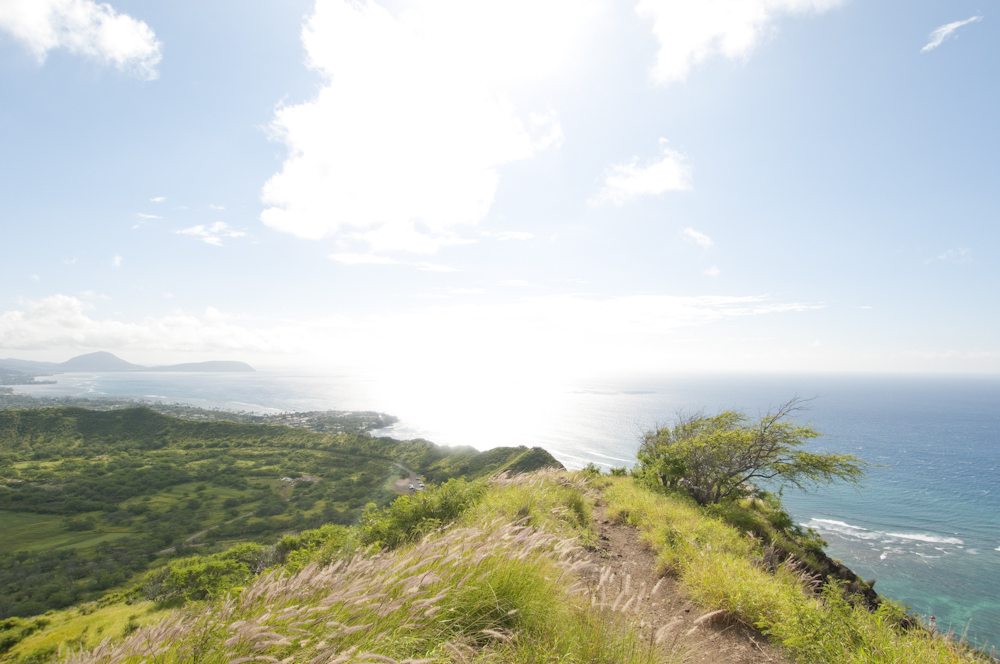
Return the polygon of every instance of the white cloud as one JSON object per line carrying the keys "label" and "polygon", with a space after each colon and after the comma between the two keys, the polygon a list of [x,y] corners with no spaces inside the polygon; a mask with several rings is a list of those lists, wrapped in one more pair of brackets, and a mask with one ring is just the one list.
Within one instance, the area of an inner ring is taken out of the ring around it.
{"label": "white cloud", "polygon": [[69,259],[65,259],[63,260],[64,264],[69,265],[75,264],[76,263],[78,259],[76,258],[71,258]]}
{"label": "white cloud", "polygon": [[199,238],[204,242],[216,246],[223,246],[223,239],[244,237],[246,233],[229,227],[225,222],[216,222],[208,226],[202,225],[197,225],[189,228],[176,231],[176,233],[194,236]]}
{"label": "white cloud", "polygon": [[924,263],[927,264],[940,261],[947,261],[966,262],[971,260],[971,248],[959,248],[957,249],[950,249],[937,256],[925,260]]}
{"label": "white cloud", "polygon": [[478,295],[485,294],[485,289],[479,288],[449,288],[448,291],[450,294],[459,295]]}
{"label": "white cloud", "polygon": [[370,264],[385,265],[397,265],[401,262],[388,257],[369,254],[338,253],[330,255],[330,258],[338,262],[348,265]]}
{"label": "white cloud", "polygon": [[148,214],[142,213],[137,213],[137,216],[143,219],[162,219],[162,217],[157,215]]}
{"label": "white cloud", "polygon": [[774,32],[776,19],[783,14],[814,12],[822,12],[841,4],[842,0],[640,0],[635,8],[639,15],[653,21],[653,31],[660,44],[657,60],[651,72],[652,79],[661,84],[684,80],[692,67],[717,54],[732,59],[747,57],[761,40]]}
{"label": "white cloud", "polygon": [[329,256],[333,260],[348,265],[399,265],[415,267],[419,270],[425,271],[444,272],[453,272],[457,271],[456,269],[445,265],[434,264],[427,262],[418,262],[400,261],[389,257],[370,254],[338,253]]}
{"label": "white cloud", "polygon": [[526,280],[516,279],[514,280],[505,280],[501,282],[502,285],[514,287],[535,288],[542,288],[542,286],[537,285],[530,282]]}
{"label": "white cloud", "polygon": [[687,236],[696,242],[705,249],[710,248],[714,244],[711,238],[689,227],[683,230],[683,234]]}
{"label": "white cloud", "polygon": [[931,51],[939,46],[960,27],[970,23],[980,21],[984,17],[977,15],[964,20],[954,22],[940,26],[929,34],[930,41],[921,49],[921,53]]}
{"label": "white cloud", "polygon": [[30,279],[37,282],[38,281],[40,281],[40,276],[36,274],[32,274],[31,276],[30,274]]}
{"label": "white cloud", "polygon": [[591,204],[600,204],[610,202],[616,205],[622,205],[642,195],[656,195],[668,191],[681,191],[691,189],[691,169],[685,162],[685,156],[667,147],[667,140],[661,138],[660,143],[664,152],[663,159],[640,166],[638,157],[634,157],[629,163],[612,165],[604,173],[604,186]]}
{"label": "white cloud", "polygon": [[225,206],[221,205],[209,204],[209,208],[213,210],[225,210]]}
{"label": "white cloud", "polygon": [[[387,367],[412,367],[425,363],[443,370],[467,370],[470,362],[507,370],[556,366],[579,369],[585,356],[587,369],[664,367],[683,354],[689,334],[682,331],[703,328],[716,322],[780,314],[799,313],[819,308],[814,304],[774,302],[763,296],[733,297],[716,296],[692,297],[641,295],[603,299],[569,295],[527,297],[505,304],[474,303],[431,306],[383,315],[351,316],[340,315],[310,320],[260,320],[207,308],[201,316],[179,311],[160,317],[148,317],[132,321],[101,319],[83,299],[55,294],[42,300],[25,302],[20,309],[0,313],[0,348],[30,350],[55,349],[121,349],[207,352],[223,350],[307,357],[315,365],[365,357],[366,366],[377,360]],[[447,289],[450,294],[476,295],[479,289]]]}
{"label": "white cloud", "polygon": [[416,0],[394,15],[370,0],[319,0],[302,34],[310,65],[327,79],[314,101],[277,109],[272,126],[274,134],[290,151],[282,169],[264,185],[262,222],[271,227],[309,240],[342,233],[369,241],[375,251],[402,250],[429,254],[442,246],[460,243],[457,228],[480,221],[492,205],[501,165],[528,158],[562,140],[558,119],[550,109],[523,112],[511,102],[511,95],[526,84],[550,78],[573,61],[574,46],[590,20],[592,3],[572,0],[495,0],[487,3],[458,0]]}
{"label": "white cloud", "polygon": [[150,199],[151,202],[159,203],[165,201],[166,199],[165,197],[161,196],[157,197],[155,197]]}
{"label": "white cloud", "polygon": [[721,270],[716,266],[712,266],[705,270],[704,274],[711,277],[715,277],[719,275]]}
{"label": "white cloud", "polygon": [[8,311],[0,314],[0,348],[25,350],[53,348],[104,349],[110,348],[159,349],[178,351],[247,350],[281,352],[292,345],[295,330],[275,326],[262,330],[256,330],[246,324],[238,325],[207,312],[203,318],[180,312],[159,318],[148,317],[136,322],[129,323],[112,320],[98,320],[85,313],[91,307],[79,299],[63,295],[53,295],[42,300],[28,303],[25,309]]}
{"label": "white cloud", "polygon": [[496,238],[501,241],[512,240],[528,240],[534,238],[533,234],[529,232],[513,231],[505,231],[496,233]]}
{"label": "white cloud", "polygon": [[119,268],[123,262],[123,258],[119,255],[115,255],[113,258],[111,263],[112,267]]}
{"label": "white cloud", "polygon": [[118,13],[111,5],[90,0],[3,0],[0,4],[0,29],[8,33],[20,42],[42,63],[51,50],[63,48],[73,54],[91,57],[147,80],[157,79],[156,66],[161,59],[161,44],[147,24],[128,15]]}

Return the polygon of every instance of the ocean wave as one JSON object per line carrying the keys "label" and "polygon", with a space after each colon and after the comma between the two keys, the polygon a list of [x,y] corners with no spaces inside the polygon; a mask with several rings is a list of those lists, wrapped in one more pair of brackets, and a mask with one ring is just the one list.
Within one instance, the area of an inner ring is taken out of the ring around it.
{"label": "ocean wave", "polygon": [[893,533],[886,533],[887,537],[931,543],[937,543],[959,545],[964,545],[964,541],[958,538],[950,537],[944,537],[933,535],[918,533],[913,534]]}
{"label": "ocean wave", "polygon": [[857,526],[841,521],[825,519],[813,518],[807,523],[802,525],[824,532],[835,533],[846,536],[864,540],[875,540],[882,536],[882,533],[870,530],[863,527]]}

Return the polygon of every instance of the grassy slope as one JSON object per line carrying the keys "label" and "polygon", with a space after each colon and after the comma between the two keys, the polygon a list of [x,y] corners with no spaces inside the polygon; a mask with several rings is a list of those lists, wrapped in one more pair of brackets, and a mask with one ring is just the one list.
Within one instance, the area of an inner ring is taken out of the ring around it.
{"label": "grassy slope", "polygon": [[[390,485],[398,476],[393,460],[435,480],[460,475],[475,477],[511,466],[536,468],[558,463],[543,451],[507,447],[482,454],[471,448],[441,448],[426,441],[399,441],[360,434],[323,434],[293,427],[229,422],[194,422],[161,415],[144,408],[99,412],[70,408],[0,411],[0,477],[9,480],[0,484],[0,530],[8,535],[0,543],[0,615],[27,615],[95,598],[146,568],[151,553],[184,544],[189,535],[219,525],[196,541],[204,552],[218,551],[240,541],[272,541],[277,533],[357,520],[365,503],[386,504],[395,497]],[[321,479],[289,485],[278,478],[304,474]],[[87,567],[95,559],[113,560],[98,571]]]}
{"label": "grassy slope", "polygon": [[[550,472],[499,481],[449,484],[425,495],[402,498],[388,510],[369,513],[347,538],[338,537],[337,547],[356,551],[348,560],[336,555],[333,566],[317,567],[327,553],[320,538],[292,552],[292,565],[263,574],[244,587],[206,602],[195,602],[146,627],[100,646],[93,630],[68,637],[97,651],[70,656],[67,662],[143,661],[152,650],[163,649],[156,661],[221,663],[261,657],[266,661],[391,661],[616,662],[639,664],[670,659],[671,655],[652,645],[640,647],[630,627],[608,611],[592,607],[571,573],[584,565],[578,538],[591,536],[586,484]],[[66,641],[58,641],[49,630],[24,638],[6,657],[23,662],[66,651]],[[426,525],[450,513],[453,526],[429,538],[413,542]],[[389,527],[406,535],[393,547],[376,544]]]}
{"label": "grassy slope", "polygon": [[[358,527],[328,527],[281,541],[269,550],[279,564],[262,575],[227,579],[185,576],[186,582],[211,588],[207,598],[166,614],[153,604],[114,604],[94,611],[75,609],[46,616],[51,624],[19,641],[4,659],[39,662],[73,644],[98,650],[69,657],[69,664],[115,660],[127,663],[145,661],[150,648],[162,649],[159,662],[233,662],[249,656],[270,661],[505,661],[647,662],[676,660],[679,656],[638,639],[627,624],[591,603],[572,573],[586,564],[578,547],[592,540],[590,511],[596,496],[580,473],[541,472],[512,478],[447,483],[424,494],[402,497],[385,509],[367,511]],[[903,629],[904,617],[899,607],[886,600],[874,613],[846,601],[840,586],[819,589],[803,565],[776,562],[772,547],[730,524],[738,518],[702,508],[684,497],[649,490],[628,476],[596,479],[610,516],[635,525],[657,553],[661,571],[677,576],[695,601],[706,610],[721,609],[737,620],[760,627],[800,662],[856,663],[985,661],[982,655],[918,628]],[[101,634],[115,636],[101,647],[94,621],[107,620]],[[134,623],[148,621],[151,626],[135,630]]]}
{"label": "grassy slope", "polygon": [[796,661],[815,663],[950,663],[992,660],[943,638],[935,637],[911,622],[898,605],[884,600],[874,612],[867,610],[862,596],[851,602],[838,583],[817,590],[816,579],[804,564],[791,562],[776,564],[758,538],[752,538],[683,496],[654,493],[627,476],[608,480],[604,492],[609,515],[638,527],[644,539],[658,552],[658,565],[681,578],[692,598],[706,609],[720,609],[746,624],[757,626],[787,648]]}

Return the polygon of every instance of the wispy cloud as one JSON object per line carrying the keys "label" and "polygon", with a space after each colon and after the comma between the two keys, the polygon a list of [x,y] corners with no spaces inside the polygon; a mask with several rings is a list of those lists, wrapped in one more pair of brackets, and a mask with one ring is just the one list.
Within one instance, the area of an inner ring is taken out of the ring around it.
{"label": "wispy cloud", "polygon": [[623,205],[642,195],[657,195],[667,191],[681,191],[691,189],[691,170],[682,154],[667,147],[667,140],[661,138],[660,143],[664,153],[662,159],[639,165],[639,157],[634,157],[630,162],[612,165],[604,172],[604,185],[600,192],[591,202],[593,204],[612,203],[616,205]]}
{"label": "wispy cloud", "polygon": [[927,259],[923,262],[927,264],[940,261],[947,261],[966,262],[971,260],[971,248],[958,248],[956,249],[949,249],[941,254]]}
{"label": "wispy cloud", "polygon": [[516,279],[512,280],[505,280],[500,283],[503,285],[512,287],[527,288],[531,288],[538,289],[543,288],[542,286],[532,283],[526,280]]}
{"label": "wispy cloud", "polygon": [[156,197],[149,199],[152,202],[159,203],[164,201],[167,199],[163,196],[158,196],[160,197]]}
{"label": "wispy cloud", "polygon": [[123,263],[123,259],[121,255],[115,255],[111,262],[112,267],[117,268],[121,267],[122,263]]}
{"label": "wispy cloud", "polygon": [[497,233],[483,232],[483,236],[490,236],[502,241],[515,240],[527,240],[532,239],[535,237],[533,233],[520,231],[502,231]]}
{"label": "wispy cloud", "polygon": [[162,58],[161,44],[147,24],[128,15],[118,13],[110,4],[84,0],[3,0],[0,4],[0,29],[22,43],[42,64],[51,50],[64,49],[72,54],[85,56],[116,66],[119,70],[131,72],[148,81],[158,77],[156,66]]}
{"label": "wispy cloud", "polygon": [[682,233],[697,243],[702,247],[706,249],[710,248],[714,243],[710,237],[689,227],[683,230]]}
{"label": "wispy cloud", "polygon": [[137,216],[142,219],[162,219],[162,216],[155,215],[151,214],[141,213],[137,213]]}
{"label": "wispy cloud", "polygon": [[236,229],[230,228],[225,222],[216,222],[210,225],[198,225],[188,228],[176,231],[175,232],[179,234],[189,235],[200,238],[204,242],[216,246],[223,246],[223,239],[244,237],[246,233]]}
{"label": "wispy cloud", "polygon": [[225,206],[221,205],[209,204],[209,208],[213,210],[225,210]]}
{"label": "wispy cloud", "polygon": [[704,274],[711,277],[715,277],[719,275],[720,271],[718,267],[713,266],[704,270]]}
{"label": "wispy cloud", "polygon": [[76,263],[78,259],[74,257],[74,258],[65,259],[64,258],[63,263],[67,265],[72,265]]}
{"label": "wispy cloud", "polygon": [[336,253],[328,257],[335,261],[347,265],[397,265],[414,267],[419,270],[437,272],[456,272],[456,268],[448,266],[426,262],[400,261],[389,257],[370,254],[342,253]]}
{"label": "wispy cloud", "polygon": [[983,19],[983,16],[977,15],[964,20],[954,22],[940,26],[931,32],[929,36],[930,41],[921,49],[921,53],[928,52],[938,47],[959,28],[973,22],[977,22]]}

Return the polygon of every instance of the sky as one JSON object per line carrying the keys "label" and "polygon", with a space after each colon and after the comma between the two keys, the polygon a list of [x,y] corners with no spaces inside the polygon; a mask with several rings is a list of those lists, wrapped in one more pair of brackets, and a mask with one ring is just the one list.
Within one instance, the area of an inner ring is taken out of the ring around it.
{"label": "sky", "polygon": [[534,375],[685,371],[1000,372],[1000,40],[998,0],[511,0],[474,2],[455,0],[172,0],[0,0],[0,357],[58,361],[98,349],[147,364],[222,359],[247,361],[260,368]]}

